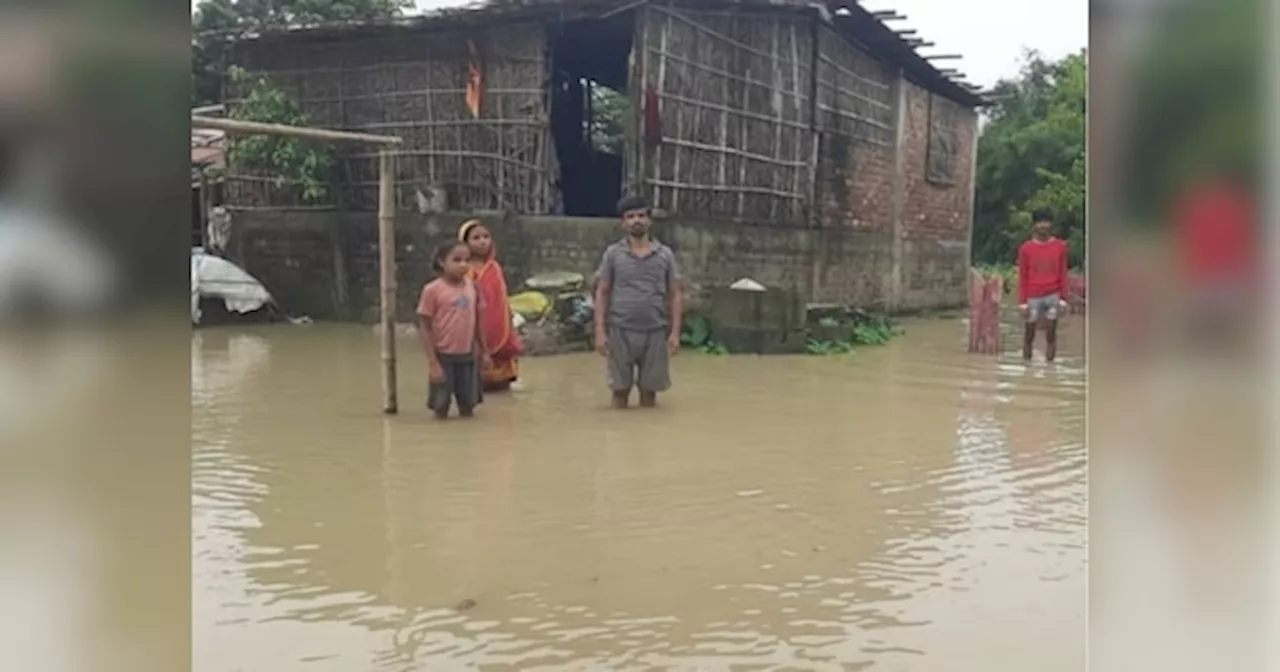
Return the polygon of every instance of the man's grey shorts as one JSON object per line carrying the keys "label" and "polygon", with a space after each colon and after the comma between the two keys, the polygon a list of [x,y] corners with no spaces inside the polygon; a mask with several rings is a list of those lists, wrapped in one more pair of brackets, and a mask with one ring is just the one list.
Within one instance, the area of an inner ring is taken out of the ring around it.
{"label": "man's grey shorts", "polygon": [[1028,310],[1026,319],[1028,323],[1034,323],[1039,322],[1041,318],[1051,321],[1058,319],[1060,304],[1060,296],[1057,292],[1043,297],[1032,298],[1027,301]]}
{"label": "man's grey shorts", "polygon": [[610,388],[616,392],[628,391],[637,386],[644,392],[661,392],[670,388],[668,340],[668,333],[666,328],[644,331],[635,331],[610,327],[607,332],[608,342],[608,374]]}

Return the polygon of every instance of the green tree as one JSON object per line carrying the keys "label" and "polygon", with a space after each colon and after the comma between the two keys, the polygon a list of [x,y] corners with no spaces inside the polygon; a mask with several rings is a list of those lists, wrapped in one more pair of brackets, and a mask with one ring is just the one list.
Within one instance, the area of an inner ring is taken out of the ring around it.
{"label": "green tree", "polygon": [[1126,174],[1121,196],[1139,221],[1158,222],[1166,209],[1186,187],[1205,177],[1226,174],[1256,180],[1261,167],[1261,149],[1266,146],[1263,125],[1266,56],[1265,49],[1265,6],[1255,0],[1226,0],[1222,2],[1188,5],[1150,19],[1150,40],[1138,54],[1131,78],[1132,114],[1124,139],[1127,163],[1134,168]]}
{"label": "green tree", "polygon": [[1016,79],[1000,81],[991,92],[997,103],[989,112],[989,118],[979,137],[976,181],[973,262],[979,264],[1009,264],[1015,261],[1017,246],[1030,235],[1032,210],[1045,207],[1054,213],[1057,235],[1068,240],[1072,266],[1081,265],[1085,251],[1085,220],[1086,156],[1085,151],[1086,59],[1084,51],[1051,62],[1034,52],[1028,52],[1022,71]]}
{"label": "green tree", "polygon": [[218,44],[209,34],[223,31],[248,30],[320,23],[373,21],[401,16],[405,10],[413,6],[413,0],[200,0],[192,17],[193,38],[192,47],[193,106],[220,102],[220,75],[216,65],[219,61]]}
{"label": "green tree", "polygon": [[596,150],[620,155],[624,152],[625,136],[625,123],[629,116],[630,102],[625,95],[614,90],[600,85],[593,85],[591,90],[592,106],[591,135],[592,145]]}
{"label": "green tree", "polygon": [[[278,186],[293,184],[299,187],[302,200],[309,203],[323,202],[331,193],[335,161],[331,149],[322,143],[308,139],[260,134],[238,138],[231,146],[228,156],[229,164],[276,177]],[[299,126],[307,126],[307,117],[295,101],[271,84],[265,77],[252,75],[241,68],[233,67],[229,73],[233,80],[245,93],[244,101],[235,107],[231,116],[239,120]]]}

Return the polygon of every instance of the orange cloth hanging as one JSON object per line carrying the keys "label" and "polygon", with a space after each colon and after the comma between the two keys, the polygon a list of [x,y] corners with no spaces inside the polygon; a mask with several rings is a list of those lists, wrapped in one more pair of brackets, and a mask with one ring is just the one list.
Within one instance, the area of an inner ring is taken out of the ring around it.
{"label": "orange cloth hanging", "polygon": [[469,55],[468,71],[465,95],[465,102],[473,118],[479,118],[481,113],[481,98],[483,79],[483,70],[479,51],[473,40],[468,39],[467,44]]}

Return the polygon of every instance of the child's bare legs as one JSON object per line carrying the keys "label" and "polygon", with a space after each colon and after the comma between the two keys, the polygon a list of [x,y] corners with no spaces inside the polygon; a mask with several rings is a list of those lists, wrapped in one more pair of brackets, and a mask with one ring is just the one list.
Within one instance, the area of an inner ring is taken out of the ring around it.
{"label": "child's bare legs", "polygon": [[1053,362],[1056,355],[1056,346],[1058,321],[1055,319],[1047,321],[1046,330],[1046,361]]}
{"label": "child's bare legs", "polygon": [[630,396],[630,389],[626,390],[617,390],[613,391],[612,400],[612,404],[615,409],[623,409],[628,408]]}
{"label": "child's bare legs", "polygon": [[464,418],[474,418],[474,408],[470,406],[459,405],[459,417]]}
{"label": "child's bare legs", "polygon": [[652,408],[656,406],[657,392],[646,391],[642,389],[640,392],[640,406],[644,408]]}

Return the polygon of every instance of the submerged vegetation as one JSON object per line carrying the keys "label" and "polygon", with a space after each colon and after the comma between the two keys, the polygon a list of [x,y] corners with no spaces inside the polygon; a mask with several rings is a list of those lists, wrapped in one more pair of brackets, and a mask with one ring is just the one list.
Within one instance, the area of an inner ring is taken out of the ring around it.
{"label": "submerged vegetation", "polygon": [[724,344],[717,342],[711,338],[711,324],[709,319],[705,316],[697,314],[689,314],[684,318],[681,334],[681,342],[684,347],[692,349],[703,354],[716,355],[725,355],[730,354],[729,349]]}
{"label": "submerged vegetation", "polygon": [[[885,345],[905,331],[890,318],[858,309],[839,308],[814,317],[808,327],[803,352],[814,355],[841,355],[853,353],[857,347]],[[715,355],[733,354],[724,343],[715,339],[712,321],[705,315],[690,313],[684,319],[681,335],[681,342],[684,347],[702,354]]]}
{"label": "submerged vegetation", "polygon": [[841,355],[853,353],[857,346],[874,346],[886,344],[896,337],[906,332],[887,316],[869,313],[860,309],[852,309],[839,314],[829,314],[819,317],[816,322],[816,329],[811,329],[811,337],[806,346],[806,352],[813,355]]}

